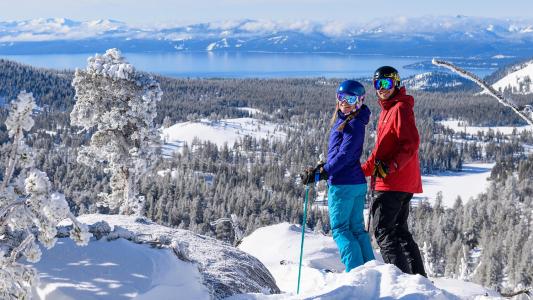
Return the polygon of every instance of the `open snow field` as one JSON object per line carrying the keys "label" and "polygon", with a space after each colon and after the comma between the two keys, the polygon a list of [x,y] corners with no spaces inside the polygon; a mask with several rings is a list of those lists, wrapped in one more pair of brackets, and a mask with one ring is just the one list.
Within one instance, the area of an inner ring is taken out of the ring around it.
{"label": "open snow field", "polygon": [[[476,297],[480,299],[487,299],[491,297],[482,297],[486,293],[497,298],[497,293],[482,287],[476,284],[453,279],[437,278],[434,284],[429,280],[419,275],[409,275],[403,273],[393,265],[383,263],[380,254],[376,253],[378,260],[369,262],[346,273],[340,259],[337,248],[332,237],[307,231],[305,235],[304,252],[301,280],[300,294],[296,295],[298,272],[298,265],[300,249],[301,226],[283,223],[258,229],[243,240],[239,248],[244,251],[258,258],[269,270],[276,280],[277,284],[284,293],[280,295],[240,295],[229,298],[234,300],[247,299],[320,299],[324,300],[353,299],[401,299],[405,300],[416,299],[472,299]],[[326,268],[333,272],[325,272]]]}
{"label": "open snow field", "polygon": [[533,131],[533,126],[529,125],[525,126],[501,126],[487,127],[471,126],[465,125],[466,123],[465,121],[453,120],[447,120],[444,121],[437,122],[448,128],[453,130],[458,133],[463,132],[472,135],[476,135],[480,131],[486,134],[492,129],[494,133],[499,132],[505,135],[511,135],[515,128],[518,134],[523,131]]}
{"label": "open snow field", "polygon": [[492,169],[495,163],[470,163],[463,165],[463,170],[459,172],[448,171],[433,175],[428,175],[422,176],[423,194],[415,194],[413,200],[427,201],[434,205],[438,191],[442,192],[443,199],[442,202],[443,206],[451,208],[459,195],[465,204],[470,198],[475,197],[479,194],[486,191],[489,184],[487,179],[490,175]]}
{"label": "open snow field", "polygon": [[[252,118],[235,118],[233,119],[225,119],[218,121],[211,121],[207,119],[202,119],[198,121],[193,121],[176,124],[168,128],[162,129],[161,137],[164,141],[163,152],[166,155],[172,155],[173,152],[178,151],[183,147],[185,142],[190,146],[196,137],[201,141],[209,141],[216,144],[218,147],[222,147],[226,142],[230,148],[241,138],[248,136],[260,139],[283,139],[287,136],[280,130],[276,124]],[[252,112],[258,113],[256,110]]]}

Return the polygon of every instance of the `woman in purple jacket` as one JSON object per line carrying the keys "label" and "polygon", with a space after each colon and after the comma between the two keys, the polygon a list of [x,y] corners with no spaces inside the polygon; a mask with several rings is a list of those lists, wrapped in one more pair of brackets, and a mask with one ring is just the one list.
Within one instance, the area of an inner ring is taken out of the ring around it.
{"label": "woman in purple jacket", "polygon": [[375,259],[369,236],[365,230],[363,212],[367,187],[366,180],[361,168],[360,159],[362,152],[365,133],[365,126],[369,123],[370,111],[367,106],[363,104],[365,95],[365,88],[358,81],[346,80],[340,84],[337,90],[337,98],[335,110],[332,118],[329,142],[327,163],[318,165],[315,169],[308,170],[303,183],[313,181],[313,174],[319,171],[321,180],[327,178],[329,186],[328,193],[328,203],[330,222],[334,239],[339,249],[341,260],[346,268],[346,272],[371,260]]}

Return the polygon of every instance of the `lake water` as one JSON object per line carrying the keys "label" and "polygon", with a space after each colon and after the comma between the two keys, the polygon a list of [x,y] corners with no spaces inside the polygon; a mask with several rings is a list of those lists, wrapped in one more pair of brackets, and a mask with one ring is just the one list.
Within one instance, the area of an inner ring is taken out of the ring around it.
{"label": "lake water", "polygon": [[[414,57],[395,57],[378,55],[374,56],[363,56],[332,54],[311,54],[297,53],[293,54],[271,53],[239,53],[199,52],[197,53],[124,53],[125,58],[138,69],[173,77],[204,77],[244,78],[257,77],[263,78],[284,77],[316,77],[339,78],[369,78],[375,69],[384,65],[390,65],[396,67],[404,78],[414,74],[422,73],[426,70],[405,69],[404,66],[415,63],[430,60],[430,58]],[[58,69],[66,69],[85,68],[88,57],[95,54],[56,54],[52,55],[0,55],[0,58],[9,59],[39,67]],[[473,72],[481,76],[492,73],[493,69],[477,69]]]}

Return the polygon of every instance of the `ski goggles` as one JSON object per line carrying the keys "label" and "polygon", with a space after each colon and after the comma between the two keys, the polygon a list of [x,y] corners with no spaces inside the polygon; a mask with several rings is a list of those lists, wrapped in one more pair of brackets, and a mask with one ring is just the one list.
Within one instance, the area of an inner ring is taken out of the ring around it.
{"label": "ski goggles", "polygon": [[360,96],[356,95],[352,95],[344,93],[337,93],[336,97],[339,102],[345,102],[350,105],[353,105],[364,100],[364,95]]}
{"label": "ski goggles", "polygon": [[374,88],[377,90],[386,89],[384,90],[389,90],[395,87],[395,83],[393,78],[380,78],[382,79],[378,79],[374,80]]}

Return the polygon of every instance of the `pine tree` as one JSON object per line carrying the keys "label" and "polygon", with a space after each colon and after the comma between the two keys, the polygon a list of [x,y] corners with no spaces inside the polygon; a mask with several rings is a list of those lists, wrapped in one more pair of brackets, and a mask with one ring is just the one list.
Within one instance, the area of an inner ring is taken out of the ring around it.
{"label": "pine tree", "polygon": [[136,71],[132,65],[126,62],[117,49],[110,49],[103,55],[99,55],[89,58],[86,70],[77,70],[72,83],[76,92],[76,102],[71,114],[71,124],[82,127],[87,132],[94,132],[89,146],[83,147],[78,156],[78,161],[90,166],[96,163],[104,163],[111,174],[111,194],[103,194],[103,199],[99,204],[122,214],[143,214],[144,204],[144,196],[139,196],[139,181],[143,174],[147,172],[154,159],[156,147],[159,143],[159,134],[153,123],[157,113],[156,104],[161,98],[162,92],[158,83],[154,79]]}

